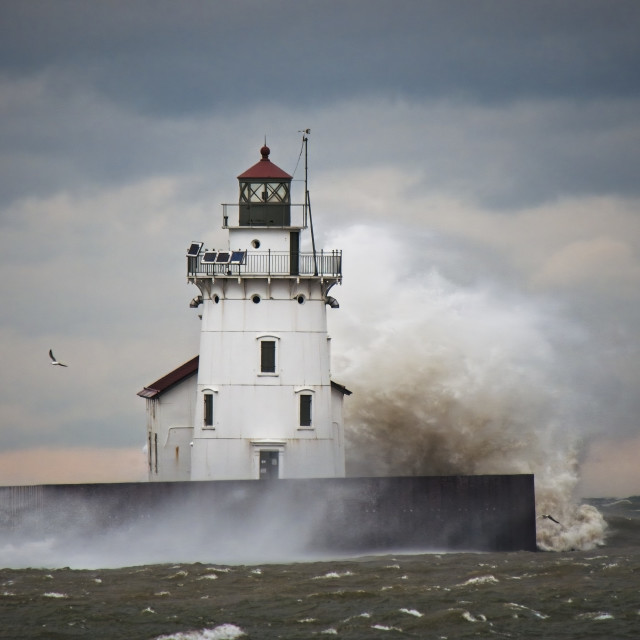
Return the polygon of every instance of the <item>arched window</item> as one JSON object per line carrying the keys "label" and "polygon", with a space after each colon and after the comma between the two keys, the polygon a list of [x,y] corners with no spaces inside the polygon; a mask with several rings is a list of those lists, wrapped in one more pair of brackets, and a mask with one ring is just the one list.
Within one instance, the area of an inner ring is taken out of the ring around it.
{"label": "arched window", "polygon": [[274,376],[278,375],[278,347],[279,337],[272,335],[263,335],[258,336],[259,350],[259,375],[270,375]]}
{"label": "arched window", "polygon": [[314,390],[307,387],[296,389],[296,393],[298,396],[298,423],[300,428],[314,428],[313,415],[313,402]]}
{"label": "arched window", "polygon": [[301,427],[312,427],[312,394],[300,394],[299,399],[299,423]]}

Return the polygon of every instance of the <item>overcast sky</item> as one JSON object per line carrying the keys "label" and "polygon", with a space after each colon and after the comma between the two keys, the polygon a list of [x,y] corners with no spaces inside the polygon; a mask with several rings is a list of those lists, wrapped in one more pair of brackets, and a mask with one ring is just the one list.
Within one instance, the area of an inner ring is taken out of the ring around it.
{"label": "overcast sky", "polygon": [[[509,344],[509,357],[548,380],[568,430],[578,435],[584,494],[616,495],[640,493],[640,353],[640,4],[622,1],[299,1],[147,1],[109,2],[4,0],[0,5],[0,331],[0,483],[138,479],[144,477],[145,405],[135,392],[197,354],[199,323],[188,302],[198,291],[186,283],[184,252],[193,239],[215,244],[221,221],[221,203],[237,200],[237,175],[256,162],[266,134],[273,162],[293,173],[300,151],[300,130],[310,127],[309,164],[314,221],[320,247],[344,249],[344,286],[333,290],[342,308],[330,312],[334,378],[358,389],[358,366],[376,367],[375,344],[379,327],[402,333],[407,316],[422,314],[410,329],[432,344],[423,297],[438,297],[466,319],[464,344],[477,325],[482,344]],[[49,367],[50,347],[69,368]]]}

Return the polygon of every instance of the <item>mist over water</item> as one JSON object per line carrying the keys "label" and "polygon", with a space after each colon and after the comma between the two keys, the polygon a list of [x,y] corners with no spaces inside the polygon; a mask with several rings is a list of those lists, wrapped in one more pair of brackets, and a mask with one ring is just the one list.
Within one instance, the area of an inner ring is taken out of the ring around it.
{"label": "mist over water", "polygon": [[[187,489],[171,493],[168,489],[156,491],[152,494],[134,493],[123,502],[124,488],[96,493],[75,491],[72,486],[49,492],[41,499],[39,509],[31,506],[18,516],[13,525],[0,530],[0,566],[33,567],[109,568],[139,565],[183,562],[188,563],[214,561],[229,564],[303,561],[325,556],[323,549],[309,550],[308,546],[325,515],[323,505],[305,501],[302,505],[293,491],[282,491],[282,483],[262,484],[258,487],[227,486],[214,493],[199,490],[196,482]],[[263,487],[273,490],[255,491]]]}
{"label": "mist over water", "polygon": [[[590,549],[604,542],[606,523],[596,508],[576,503],[574,494],[579,478],[578,456],[581,444],[576,417],[577,394],[571,388],[555,340],[571,331],[549,310],[534,306],[534,302],[489,286],[463,287],[448,280],[432,268],[380,269],[379,256],[407,255],[406,247],[372,229],[357,228],[339,241],[348,245],[346,253],[356,263],[347,269],[352,286],[345,282],[345,308],[358,308],[358,314],[344,314],[333,332],[339,347],[334,350],[334,374],[354,392],[345,403],[348,475],[411,475],[535,473],[538,546],[546,550]],[[541,515],[551,515],[558,523]]]}

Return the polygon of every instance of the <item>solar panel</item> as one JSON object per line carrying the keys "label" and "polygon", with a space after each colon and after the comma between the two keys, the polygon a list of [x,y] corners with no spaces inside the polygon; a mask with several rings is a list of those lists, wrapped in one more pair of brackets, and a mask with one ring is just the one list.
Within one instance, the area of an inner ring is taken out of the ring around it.
{"label": "solar panel", "polygon": [[229,259],[230,264],[237,264],[239,265],[244,263],[245,253],[247,252],[243,251],[232,251],[231,256],[230,261]]}
{"label": "solar panel", "polygon": [[203,256],[202,260],[200,261],[204,264],[211,264],[215,263],[217,255],[218,255],[216,251],[206,251]]}
{"label": "solar panel", "polygon": [[203,243],[201,242],[192,242],[187,252],[187,257],[197,257],[199,254],[201,247],[202,249]]}
{"label": "solar panel", "polygon": [[216,259],[216,263],[219,264],[225,264],[229,262],[230,257],[230,253],[228,252],[219,252]]}

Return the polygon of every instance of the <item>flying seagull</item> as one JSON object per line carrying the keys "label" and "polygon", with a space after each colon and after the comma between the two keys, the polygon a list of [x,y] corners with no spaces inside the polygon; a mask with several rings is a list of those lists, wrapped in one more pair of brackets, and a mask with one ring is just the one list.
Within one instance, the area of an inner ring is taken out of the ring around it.
{"label": "flying seagull", "polygon": [[50,349],[49,352],[49,356],[52,360],[51,364],[54,365],[65,367],[67,367],[67,365],[57,361],[53,353],[52,349]]}
{"label": "flying seagull", "polygon": [[553,516],[546,514],[542,514],[538,517],[543,518],[545,518],[550,520],[557,524],[562,526],[560,522],[556,520]]}

